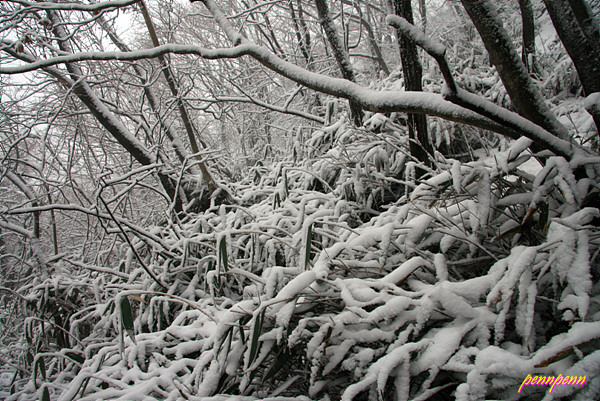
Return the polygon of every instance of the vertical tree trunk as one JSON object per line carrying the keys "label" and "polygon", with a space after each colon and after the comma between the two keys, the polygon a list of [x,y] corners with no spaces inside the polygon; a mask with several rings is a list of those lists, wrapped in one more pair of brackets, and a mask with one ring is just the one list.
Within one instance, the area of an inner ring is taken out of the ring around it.
{"label": "vertical tree trunk", "polygon": [[535,32],[534,15],[531,0],[519,0],[519,5],[521,13],[522,23],[522,38],[523,42],[522,57],[523,62],[530,73],[536,72],[535,61]]}
{"label": "vertical tree trunk", "polygon": [[[408,91],[422,91],[422,68],[416,44],[411,40],[403,35],[396,33],[399,46],[405,89]],[[420,162],[428,166],[432,166],[432,158],[434,154],[433,148],[429,139],[427,121],[427,117],[423,114],[408,114],[408,121],[411,155]],[[414,24],[411,4],[411,0],[391,0],[391,5],[395,14],[406,19],[409,23]]]}
{"label": "vertical tree trunk", "polygon": [[421,29],[425,34],[427,31],[427,10],[425,0],[419,0],[419,11],[421,18],[422,25]]}
{"label": "vertical tree trunk", "polygon": [[[539,91],[533,83],[523,62],[517,52],[508,34],[504,28],[501,20],[491,1],[487,0],[462,0],[463,5],[478,31],[489,54],[491,62],[496,68],[511,100],[513,106],[519,114],[564,140],[569,140],[569,134],[567,129],[559,123],[555,116],[551,113]],[[549,1],[556,4],[560,2]]]}
{"label": "vertical tree trunk", "polygon": [[[544,0],[544,2],[560,39],[573,62],[584,90],[586,96],[596,92],[600,92],[600,44],[598,41],[594,42],[596,34],[594,32],[594,21],[590,10],[590,18],[585,16],[580,4],[575,4],[575,8],[580,18],[576,17],[574,11],[568,3],[564,1],[558,1]],[[600,113],[592,113],[596,127],[600,131]],[[569,1],[569,3],[581,3],[574,1]],[[583,26],[578,23],[580,19]]]}
{"label": "vertical tree trunk", "polygon": [[[161,55],[158,58],[161,64],[163,73],[172,94],[175,98],[182,121],[186,130],[193,154],[198,154],[200,149],[196,140],[196,130],[180,95],[173,75],[165,57]],[[143,0],[138,3],[150,36],[154,46],[158,47],[160,44],[150,15]],[[200,162],[198,165],[208,189],[209,197],[214,192],[215,188],[214,181],[210,172],[204,162]],[[201,156],[195,156],[200,160]]]}
{"label": "vertical tree trunk", "polygon": [[577,20],[571,8],[567,2],[561,2],[548,0],[544,0],[547,9],[562,43],[573,61],[586,95],[600,90],[600,57],[599,44],[590,43],[587,39],[579,25]]}
{"label": "vertical tree trunk", "polygon": [[292,0],[289,3],[289,8],[295,32],[299,47],[303,57],[305,60],[307,69],[312,70],[312,58],[309,51],[307,47],[307,43],[306,36],[309,32],[305,32],[306,35],[303,35],[300,28],[300,20],[301,16],[296,17],[296,13]]}
{"label": "vertical tree trunk", "polygon": [[[337,33],[334,25],[329,14],[328,6],[325,0],[315,0],[315,4],[319,15],[320,21],[333,53],[343,77],[350,81],[355,82],[355,76],[351,65],[349,56],[344,47]],[[350,108],[353,121],[358,126],[362,126],[363,113],[362,108],[357,103],[350,101]]]}

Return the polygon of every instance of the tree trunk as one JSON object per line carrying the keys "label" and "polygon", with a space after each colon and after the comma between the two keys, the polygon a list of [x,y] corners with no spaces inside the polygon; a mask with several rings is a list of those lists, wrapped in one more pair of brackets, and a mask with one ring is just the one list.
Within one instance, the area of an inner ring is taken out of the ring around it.
{"label": "tree trunk", "polygon": [[600,26],[589,5],[585,0],[568,0],[577,22],[582,30],[584,35],[591,46],[595,47],[596,51],[600,51]]}
{"label": "tree trunk", "polygon": [[[579,1],[568,1],[576,6],[572,9],[566,2],[544,0],[544,2],[560,39],[573,62],[576,69],[585,94],[587,96],[595,92],[600,92],[600,43],[595,39],[596,35],[594,28],[594,21],[590,14],[589,18],[584,15],[585,11]],[[592,116],[596,126],[600,132],[600,113],[593,113]],[[578,18],[573,10],[577,10]]]}
{"label": "tree trunk", "polygon": [[307,41],[309,46],[310,37],[307,38],[308,32],[304,31],[304,36],[300,28],[300,20],[301,16],[296,16],[296,12],[292,1],[289,1],[289,9],[294,27],[295,33],[298,43],[299,48],[306,63],[306,68],[312,71],[312,58],[310,54],[307,45]]}
{"label": "tree trunk", "polygon": [[[396,33],[400,52],[402,68],[404,77],[404,86],[407,91],[422,91],[422,68],[416,44],[410,39],[401,34]],[[428,166],[432,166],[432,159],[434,151],[429,139],[427,121],[427,117],[422,114],[408,114],[408,121],[411,155],[420,162]],[[411,0],[391,0],[392,8],[395,14],[406,19],[409,23],[414,24],[411,4]],[[425,172],[421,170],[421,175]]]}
{"label": "tree trunk", "polygon": [[[329,14],[328,6],[325,0],[315,0],[315,4],[318,12],[321,24],[329,43],[342,75],[346,79],[355,83],[355,76],[351,65],[349,56],[347,52],[344,48]],[[350,105],[351,115],[355,125],[360,126],[362,125],[363,113],[361,106],[350,100]]]}
{"label": "tree trunk", "polygon": [[600,51],[598,51],[598,44],[594,44],[589,42],[580,27],[570,6],[566,2],[562,2],[543,0],[558,34],[563,44],[574,64],[586,95],[600,91]]}
{"label": "tree trunk", "polygon": [[535,60],[535,30],[534,15],[531,0],[519,0],[519,6],[521,11],[522,25],[522,38],[523,42],[522,57],[523,62],[530,73],[536,73]]}
{"label": "tree trunk", "polygon": [[495,66],[505,87],[515,109],[519,114],[562,139],[569,140],[568,130],[562,126],[550,111],[540,93],[533,83],[524,64],[519,56],[492,3],[488,0],[462,0],[463,5],[478,31],[489,54],[491,63]]}
{"label": "tree trunk", "polygon": [[[71,89],[73,92],[88,109],[100,124],[126,149],[128,153],[142,165],[150,165],[157,162],[156,157],[146,149],[143,145],[121,122],[106,106],[88,84],[82,71],[75,63],[64,63],[73,82]],[[58,45],[61,50],[68,53],[73,53],[68,42],[69,36],[60,20],[53,11],[47,11],[47,16],[52,23],[54,35],[58,38]],[[168,175],[158,171],[157,174],[160,181],[169,198],[175,201],[175,210],[178,212],[183,210],[182,201],[176,192],[175,185]]]}

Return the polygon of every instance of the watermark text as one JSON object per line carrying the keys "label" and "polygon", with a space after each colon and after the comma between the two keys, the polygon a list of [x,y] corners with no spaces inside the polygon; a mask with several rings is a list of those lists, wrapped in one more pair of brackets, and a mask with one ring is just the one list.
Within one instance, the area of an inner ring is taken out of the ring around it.
{"label": "watermark text", "polygon": [[546,386],[550,386],[549,393],[551,393],[555,386],[560,385],[584,385],[586,381],[586,376],[567,376],[563,377],[560,373],[558,376],[531,376],[529,373],[519,388],[518,393],[521,393],[523,387],[533,385]]}

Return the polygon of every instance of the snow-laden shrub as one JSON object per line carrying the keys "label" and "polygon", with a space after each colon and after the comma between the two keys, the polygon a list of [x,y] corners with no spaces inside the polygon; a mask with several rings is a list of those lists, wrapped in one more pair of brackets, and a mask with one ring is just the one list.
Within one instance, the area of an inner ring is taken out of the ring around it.
{"label": "snow-laden shrub", "polygon": [[[123,246],[123,261],[117,266],[96,266],[67,257],[51,278],[28,286],[26,298],[45,321],[55,314],[63,319],[61,329],[31,321],[20,346],[32,356],[14,381],[16,393],[8,400],[35,400],[46,391],[52,400],[164,400],[343,399],[426,399],[435,395],[463,400],[494,398],[543,397],[548,389],[527,387],[520,396],[517,389],[527,374],[587,376],[588,386],[555,388],[553,395],[582,399],[598,398],[600,322],[598,287],[598,230],[592,223],[599,210],[583,206],[595,183],[576,179],[573,171],[587,161],[550,158],[543,168],[527,150],[531,141],[522,139],[488,157],[467,163],[439,158],[435,169],[421,182],[414,182],[414,164],[405,153],[406,143],[398,131],[380,135],[371,130],[348,129],[342,120],[316,133],[308,145],[311,158],[256,167],[247,179],[231,187],[236,204],[224,205],[143,231],[139,228],[130,248]],[[372,117],[368,124],[386,125],[385,117]]]}

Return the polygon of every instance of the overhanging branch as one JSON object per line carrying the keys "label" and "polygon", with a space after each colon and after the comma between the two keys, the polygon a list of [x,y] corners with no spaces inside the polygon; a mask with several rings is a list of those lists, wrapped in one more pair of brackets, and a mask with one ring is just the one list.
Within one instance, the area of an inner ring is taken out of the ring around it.
{"label": "overhanging branch", "polygon": [[[193,45],[168,44],[149,49],[126,52],[85,52],[51,58],[20,66],[0,68],[0,73],[16,74],[49,67],[63,63],[69,63],[81,61],[126,61],[155,58],[168,53],[186,55],[196,55],[205,59],[232,59],[248,55],[273,71],[304,86],[320,92],[359,103],[364,109],[374,112],[403,112],[430,115],[488,130],[515,139],[524,135],[536,142],[542,144],[555,153],[568,158],[574,153],[570,142],[560,139],[515,113],[502,109],[506,116],[510,116],[510,122],[519,129],[512,128],[508,123],[499,123],[478,113],[444,99],[441,94],[404,91],[379,91],[363,87],[345,79],[335,78],[312,72],[279,58],[267,49],[243,39],[242,43],[231,48],[208,49]],[[1,42],[5,45],[11,44],[5,40]]]}
{"label": "overhanging branch", "polygon": [[114,9],[129,6],[138,2],[140,0],[117,0],[101,2],[93,4],[84,4],[72,2],[59,3],[49,2],[32,2],[21,0],[10,0],[10,2],[18,4],[29,10],[55,10],[78,11],[96,12],[109,9]]}

